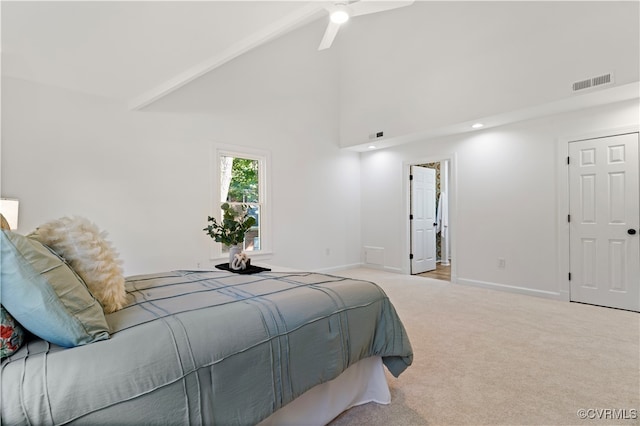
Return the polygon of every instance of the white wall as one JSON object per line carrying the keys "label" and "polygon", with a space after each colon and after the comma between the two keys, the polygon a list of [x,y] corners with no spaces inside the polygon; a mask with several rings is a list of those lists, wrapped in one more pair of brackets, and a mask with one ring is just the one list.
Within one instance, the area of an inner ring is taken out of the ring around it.
{"label": "white wall", "polygon": [[[446,102],[451,113],[464,106],[455,93],[466,93],[471,100],[492,99],[475,92],[449,92],[422,98],[409,89],[419,79],[435,82],[422,72],[430,54],[455,54],[457,50],[438,49],[415,57],[419,64],[405,63],[413,45],[398,47],[400,56],[376,63],[377,54],[386,50],[355,49],[353,57],[344,55],[351,39],[340,33],[342,47],[318,52],[316,48],[325,23],[319,21],[244,55],[171,94],[144,112],[130,112],[123,103],[10,78],[2,80],[2,195],[21,199],[20,232],[28,232],[44,221],[72,213],[86,216],[108,231],[123,256],[126,274],[210,265],[209,248],[212,241],[201,231],[215,204],[211,198],[211,151],[215,142],[268,150],[272,157],[273,256],[265,262],[300,269],[325,269],[360,263],[364,246],[383,247],[382,266],[393,271],[407,271],[408,251],[405,164],[414,160],[436,160],[455,153],[453,259],[458,278],[468,282],[511,285],[541,292],[557,292],[556,170],[556,138],[638,123],[637,101],[436,140],[415,143],[361,155],[339,149],[345,125],[369,131],[368,119],[397,120],[399,134],[411,133],[424,118],[429,126],[438,125],[420,105],[437,109]],[[621,62],[621,81],[637,79],[637,60],[630,66]],[[361,17],[364,30],[381,18]],[[385,43],[376,44],[380,34],[374,30],[366,35],[381,49]],[[506,269],[497,270],[497,256],[506,258]],[[501,31],[488,31],[486,37],[499,37]],[[486,57],[475,57],[480,64],[490,62]],[[423,28],[419,21],[405,28]],[[421,37],[425,44],[438,38]],[[517,109],[523,105],[503,104]]]}
{"label": "white wall", "polygon": [[[261,261],[276,265],[307,270],[335,268],[360,263],[360,243],[359,154],[338,149],[336,73],[334,61],[306,45],[316,44],[315,28],[298,31],[296,37],[285,38],[265,46],[218,70],[229,78],[217,79],[215,74],[191,84],[147,112],[130,112],[123,103],[10,78],[2,80],[2,195],[21,199],[20,232],[31,232],[39,223],[65,215],[84,215],[109,232],[111,240],[122,255],[126,275],[209,265],[211,239],[202,231],[213,208],[211,151],[215,142],[268,150],[272,157],[271,180],[274,255]],[[277,56],[284,49],[291,53],[284,58]],[[267,71],[252,79],[256,70]]]}
{"label": "white wall", "polygon": [[108,100],[12,79],[3,79],[2,178],[2,194],[20,199],[20,222],[18,231],[26,234],[45,221],[68,215],[86,216],[108,232],[125,261],[125,271],[132,272],[156,269],[164,263],[171,266],[192,267],[205,257],[205,242],[195,227],[198,219],[209,210],[207,197],[209,172],[206,122],[168,115],[146,116],[128,113],[123,106]]}
{"label": "white wall", "polygon": [[[408,182],[406,164],[450,157],[455,158],[451,196],[453,266],[459,282],[497,287],[508,286],[515,290],[558,298],[564,287],[558,276],[558,240],[563,229],[558,229],[558,181],[565,176],[558,176],[557,164],[566,160],[558,155],[558,141],[599,131],[639,125],[640,113],[638,100],[629,101],[445,138],[415,143],[361,154],[362,208],[363,214],[362,237],[363,246],[384,247],[384,265],[371,265],[395,271],[408,272],[407,187]],[[498,268],[498,257],[506,259],[506,268]]]}
{"label": "white wall", "polygon": [[612,72],[617,86],[638,81],[640,58],[640,4],[636,2],[511,2],[459,1],[451,2],[419,1],[408,7],[377,14],[358,17],[339,33],[334,46],[340,51],[340,141],[344,147],[367,143],[369,134],[383,130],[387,139],[425,132],[485,117],[553,102],[572,96],[572,82]]}

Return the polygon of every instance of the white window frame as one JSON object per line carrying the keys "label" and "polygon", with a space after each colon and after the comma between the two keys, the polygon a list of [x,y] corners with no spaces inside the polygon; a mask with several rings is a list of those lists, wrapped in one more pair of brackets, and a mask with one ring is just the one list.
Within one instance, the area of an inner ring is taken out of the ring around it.
{"label": "white window frame", "polygon": [[[212,154],[212,171],[213,175],[211,181],[213,183],[211,207],[211,212],[209,215],[220,221],[220,214],[221,196],[220,192],[221,184],[221,174],[220,165],[222,156],[229,156],[249,159],[258,161],[259,195],[261,208],[260,215],[260,250],[247,252],[250,258],[262,258],[269,257],[272,253],[272,231],[270,196],[270,176],[271,154],[267,151],[252,148],[233,145],[215,144]],[[222,244],[216,242],[212,239],[212,249],[211,260],[216,261],[227,258],[227,254],[222,252]]]}

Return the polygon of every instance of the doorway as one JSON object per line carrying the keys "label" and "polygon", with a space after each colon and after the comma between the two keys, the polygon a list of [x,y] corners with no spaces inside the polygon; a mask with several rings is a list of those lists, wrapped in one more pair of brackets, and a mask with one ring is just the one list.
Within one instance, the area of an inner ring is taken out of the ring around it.
{"label": "doorway", "polygon": [[[409,165],[410,174],[409,179],[411,179],[411,170],[415,167],[428,169],[435,173],[435,193],[433,197],[435,202],[433,216],[433,220],[428,223],[435,235],[434,250],[435,263],[427,272],[423,272],[419,267],[415,267],[413,258],[415,253],[413,215],[415,202],[413,190],[409,191],[410,221],[409,251],[410,263],[410,274],[448,281],[452,281],[452,261],[451,239],[452,223],[450,212],[451,193],[453,185],[452,172],[452,158],[447,158],[433,160],[427,160],[415,163]],[[412,187],[411,180],[408,187]]]}
{"label": "doorway", "polygon": [[638,133],[621,134],[569,142],[569,219],[569,231],[570,297],[571,301],[636,311],[640,311],[640,241],[639,231],[640,223]]}

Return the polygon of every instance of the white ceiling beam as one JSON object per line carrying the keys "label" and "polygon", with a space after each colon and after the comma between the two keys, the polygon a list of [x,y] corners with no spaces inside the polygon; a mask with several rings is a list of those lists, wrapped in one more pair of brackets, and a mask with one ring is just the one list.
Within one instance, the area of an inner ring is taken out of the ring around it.
{"label": "white ceiling beam", "polygon": [[219,67],[241,55],[314,20],[326,13],[323,2],[314,1],[306,5],[232,45],[221,53],[204,61],[197,65],[190,68],[131,100],[128,104],[130,110],[140,110],[150,105],[190,82]]}

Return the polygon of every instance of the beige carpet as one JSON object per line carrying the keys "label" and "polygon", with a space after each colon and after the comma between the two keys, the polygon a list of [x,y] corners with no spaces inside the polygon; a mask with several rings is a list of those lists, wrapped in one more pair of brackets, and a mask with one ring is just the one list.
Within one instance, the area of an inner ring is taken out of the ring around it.
{"label": "beige carpet", "polygon": [[[387,373],[392,399],[391,405],[368,404],[353,408],[334,420],[330,425],[518,425],[607,424],[640,425],[640,315],[635,313],[452,284],[447,282],[357,268],[339,274],[377,282],[389,295],[407,329],[414,351],[414,364],[397,379]],[[582,420],[577,412],[585,409],[588,419]]]}

